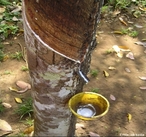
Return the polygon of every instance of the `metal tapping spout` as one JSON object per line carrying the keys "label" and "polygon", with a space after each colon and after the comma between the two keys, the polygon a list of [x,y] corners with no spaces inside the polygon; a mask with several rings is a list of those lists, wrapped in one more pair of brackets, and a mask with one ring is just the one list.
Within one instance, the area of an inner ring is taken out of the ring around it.
{"label": "metal tapping spout", "polygon": [[81,70],[81,66],[80,64],[78,71],[79,76],[86,82],[86,85],[89,81],[89,79]]}

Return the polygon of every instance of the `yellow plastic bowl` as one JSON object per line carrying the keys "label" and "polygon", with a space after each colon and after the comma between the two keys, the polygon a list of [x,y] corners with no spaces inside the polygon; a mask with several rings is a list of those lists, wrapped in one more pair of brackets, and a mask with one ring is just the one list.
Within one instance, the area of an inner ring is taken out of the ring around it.
{"label": "yellow plastic bowl", "polygon": [[[109,106],[109,104],[108,100],[103,96],[99,94],[91,92],[81,92],[83,93],[79,93],[73,96],[69,101],[69,107],[73,114],[78,118],[85,120],[93,120],[103,116],[108,112],[110,104]],[[100,112],[96,112],[96,113],[94,116],[90,117],[85,117],[81,115],[80,116],[77,112],[77,108],[78,108],[80,104],[86,105],[91,104],[93,104],[91,105],[95,107],[93,108],[99,108],[96,110]]]}

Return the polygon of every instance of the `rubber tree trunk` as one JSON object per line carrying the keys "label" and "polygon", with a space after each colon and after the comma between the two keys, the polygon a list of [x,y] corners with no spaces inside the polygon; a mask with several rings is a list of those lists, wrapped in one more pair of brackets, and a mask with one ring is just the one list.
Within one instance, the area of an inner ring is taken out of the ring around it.
{"label": "rubber tree trunk", "polygon": [[82,92],[83,85],[88,81],[84,75],[86,75],[89,69],[91,57],[91,51],[95,48],[96,44],[96,36],[95,38],[97,24],[99,19],[100,9],[103,0],[93,0],[23,0],[23,16],[24,24],[25,40],[27,48],[27,58],[29,70],[32,81],[33,90],[32,92],[34,112],[34,136],[73,136],[75,131],[75,118],[70,111],[68,107],[68,101],[71,97],[77,93]]}

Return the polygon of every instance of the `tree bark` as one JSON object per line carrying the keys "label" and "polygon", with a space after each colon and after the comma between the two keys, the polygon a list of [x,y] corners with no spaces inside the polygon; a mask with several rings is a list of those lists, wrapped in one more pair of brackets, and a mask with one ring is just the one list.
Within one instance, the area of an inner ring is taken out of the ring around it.
{"label": "tree bark", "polygon": [[97,24],[99,19],[100,9],[103,0],[97,1],[99,0],[23,0],[23,14],[24,26],[25,38],[27,49],[27,58],[29,70],[32,81],[32,85],[33,89],[32,94],[33,99],[34,115],[34,136],[74,136],[75,128],[75,118],[68,108],[68,101],[71,97],[77,93],[82,92],[83,86],[87,80],[85,76],[89,70],[91,55],[92,50],[95,48],[96,44],[96,36],[95,38]]}

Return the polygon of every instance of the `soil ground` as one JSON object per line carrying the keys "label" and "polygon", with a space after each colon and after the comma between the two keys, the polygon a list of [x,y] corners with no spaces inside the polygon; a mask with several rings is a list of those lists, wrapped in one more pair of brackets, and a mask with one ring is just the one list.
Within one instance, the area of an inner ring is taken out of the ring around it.
{"label": "soil ground", "polygon": [[[134,44],[136,42],[146,38],[146,17],[141,17],[137,19],[133,17],[128,18],[128,21],[134,22],[126,26],[119,21],[119,15],[111,19],[110,15],[101,19],[97,31],[97,38],[98,44],[92,55],[91,70],[98,70],[98,74],[97,77],[92,77],[90,72],[88,75],[90,82],[84,86],[84,91],[90,91],[94,89],[99,89],[98,92],[107,98],[110,104],[109,110],[107,114],[101,118],[91,121],[86,121],[77,119],[77,123],[81,125],[76,128],[76,136],[91,136],[91,132],[95,133],[100,136],[146,136],[146,90],[142,90],[138,87],[146,87],[146,81],[141,80],[138,76],[146,77],[146,48],[142,46]],[[30,96],[30,90],[23,94],[17,94],[9,90],[9,87],[16,87],[15,82],[18,80],[22,80],[26,82],[31,83],[28,72],[21,70],[22,66],[26,66],[26,62],[22,60],[19,61],[15,59],[8,59],[1,63],[0,64],[0,99],[4,102],[10,103],[13,108],[7,109],[2,113],[0,113],[0,118],[7,121],[11,125],[14,132],[8,136],[19,134],[27,127],[19,120],[19,116],[15,114],[15,110],[18,106],[14,99],[15,97],[26,98]],[[19,43],[23,46],[25,46],[23,33],[17,37],[17,39],[12,38],[6,41],[13,43],[6,45],[4,50],[6,54],[11,54],[22,50],[18,44]],[[136,24],[144,27],[140,28],[135,28],[139,33],[138,37],[134,38],[130,37],[126,35],[120,35],[112,33],[113,31],[118,30],[122,28],[127,28],[136,25]],[[134,55],[134,60],[128,58],[125,56],[129,53],[125,51],[123,53],[123,57],[119,58],[115,52],[108,52],[113,51],[112,48],[113,45],[124,46],[128,47]],[[132,115],[132,118],[129,122],[127,116],[128,113]],[[103,71],[105,71],[109,74],[108,78],[103,75]],[[111,66],[116,68],[113,70],[107,69]],[[115,100],[111,99],[111,95],[115,96]],[[126,71],[129,70],[130,72]]]}

